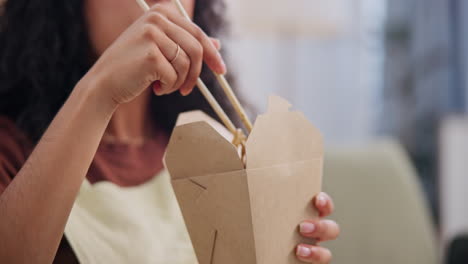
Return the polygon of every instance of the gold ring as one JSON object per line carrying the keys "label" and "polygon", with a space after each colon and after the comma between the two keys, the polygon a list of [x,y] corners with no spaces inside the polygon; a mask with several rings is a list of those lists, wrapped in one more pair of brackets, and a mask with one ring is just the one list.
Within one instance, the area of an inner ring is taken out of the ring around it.
{"label": "gold ring", "polygon": [[177,59],[181,51],[180,45],[177,45],[177,49],[175,57],[169,62],[172,64],[177,60]]}

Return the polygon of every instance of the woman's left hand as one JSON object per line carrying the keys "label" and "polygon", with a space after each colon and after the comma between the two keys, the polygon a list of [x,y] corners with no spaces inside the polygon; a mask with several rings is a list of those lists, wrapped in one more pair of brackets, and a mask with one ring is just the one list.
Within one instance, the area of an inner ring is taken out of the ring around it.
{"label": "woman's left hand", "polygon": [[[323,219],[320,218],[330,215],[334,209],[334,205],[332,199],[327,194],[322,192],[317,195],[312,201],[312,206],[318,210],[320,219],[316,220],[307,220],[299,224],[299,231],[302,236],[315,239],[318,242],[316,243],[336,239],[340,232],[339,226],[335,221]],[[331,261],[332,255],[329,250],[318,245],[313,245],[301,244],[297,246],[296,253],[297,257],[302,261],[307,263],[322,264],[327,264]]]}

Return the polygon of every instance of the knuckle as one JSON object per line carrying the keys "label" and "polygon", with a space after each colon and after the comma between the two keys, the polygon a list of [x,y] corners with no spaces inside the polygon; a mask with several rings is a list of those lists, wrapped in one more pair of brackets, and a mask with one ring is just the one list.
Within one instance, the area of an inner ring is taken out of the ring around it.
{"label": "knuckle", "polygon": [[159,52],[155,49],[149,49],[146,54],[146,60],[150,62],[151,63],[153,63],[159,60]]}
{"label": "knuckle", "polygon": [[146,24],[143,27],[142,31],[143,33],[143,38],[149,40],[153,41],[154,40],[157,38],[157,34],[156,30],[152,25]]}
{"label": "knuckle", "polygon": [[164,20],[164,16],[159,12],[149,12],[147,16],[147,22],[151,24],[161,24]]}
{"label": "knuckle", "polygon": [[159,3],[156,4],[151,7],[151,11],[159,12],[160,13],[165,11],[164,5],[163,5]]}

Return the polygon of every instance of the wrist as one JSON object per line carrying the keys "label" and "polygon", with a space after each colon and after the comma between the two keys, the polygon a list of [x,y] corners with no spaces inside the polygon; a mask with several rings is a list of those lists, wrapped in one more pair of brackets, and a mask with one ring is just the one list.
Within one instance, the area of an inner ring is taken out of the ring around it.
{"label": "wrist", "polygon": [[87,105],[89,107],[106,116],[111,116],[119,104],[110,96],[104,91],[101,79],[93,75],[89,76],[88,77],[89,73],[79,81],[74,90],[74,91],[78,96],[83,98]]}

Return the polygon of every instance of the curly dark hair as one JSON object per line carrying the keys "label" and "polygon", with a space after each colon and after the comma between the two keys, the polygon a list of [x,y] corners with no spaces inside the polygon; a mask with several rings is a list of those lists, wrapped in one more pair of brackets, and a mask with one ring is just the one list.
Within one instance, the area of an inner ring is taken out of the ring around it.
{"label": "curly dark hair", "polygon": [[[73,89],[76,84],[89,69],[94,62],[89,59],[91,48],[84,13],[84,0],[68,0],[64,1],[48,0],[8,0],[2,7],[0,19],[0,115],[6,116],[15,122],[19,128],[23,130],[33,142],[37,142]],[[164,131],[170,133],[173,128],[178,114],[182,112],[197,109],[203,110],[214,117],[214,113],[201,94],[196,88],[191,95],[186,97],[181,96],[177,93],[160,97],[153,96],[151,106],[155,124]],[[225,32],[226,23],[223,17],[225,8],[222,0],[197,0],[195,5],[194,18],[195,22],[210,36],[218,36]],[[233,118],[235,123],[239,124],[238,119],[234,118],[232,107],[226,100],[217,84],[215,77],[204,67],[201,77],[226,111]],[[234,81],[227,76],[230,82]]]}

